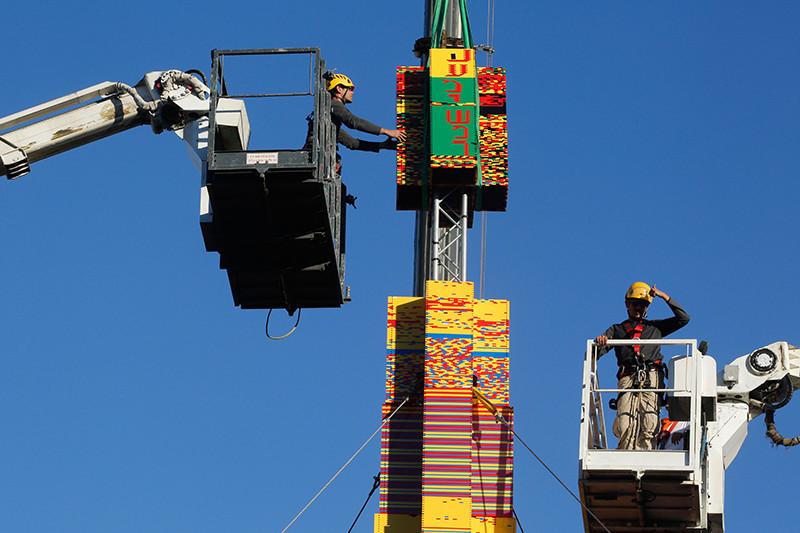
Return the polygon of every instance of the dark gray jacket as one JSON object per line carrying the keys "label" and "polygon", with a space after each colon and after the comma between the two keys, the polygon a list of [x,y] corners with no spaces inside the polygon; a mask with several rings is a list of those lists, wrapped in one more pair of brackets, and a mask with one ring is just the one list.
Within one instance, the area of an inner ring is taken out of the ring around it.
{"label": "dark gray jacket", "polygon": [[[342,125],[352,129],[376,135],[380,135],[381,128],[377,125],[350,112],[342,102],[338,100],[332,100],[331,117],[336,128],[337,136],[337,142],[352,150],[379,152],[381,146],[379,142],[368,141],[359,139],[352,136],[342,129]],[[308,123],[308,133],[303,149],[310,150],[312,142],[314,122],[313,113],[307,117]]]}
{"label": "dark gray jacket", "polygon": [[[644,320],[640,321],[643,327],[639,339],[661,339],[685,326],[691,320],[688,314],[672,297],[667,303],[675,316],[666,319],[654,320]],[[629,331],[640,322],[629,319],[611,326],[602,334],[611,339],[628,339],[632,337]],[[635,352],[632,346],[616,346],[614,350],[617,358],[617,362],[620,367],[635,364]],[[642,346],[640,351],[641,357],[644,361],[656,361],[661,359],[660,346],[653,345],[649,346]],[[612,347],[606,346],[599,349],[598,358],[609,351]]]}

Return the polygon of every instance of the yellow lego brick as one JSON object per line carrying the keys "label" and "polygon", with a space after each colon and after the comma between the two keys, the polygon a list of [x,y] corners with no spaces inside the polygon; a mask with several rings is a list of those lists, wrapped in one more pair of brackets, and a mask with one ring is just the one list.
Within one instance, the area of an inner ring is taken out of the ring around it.
{"label": "yellow lego brick", "polygon": [[424,346],[425,322],[425,302],[423,297],[389,297],[388,301],[387,322],[387,349],[420,349]]}
{"label": "yellow lego brick", "polygon": [[430,76],[433,78],[477,78],[477,73],[475,55],[475,49],[469,49],[443,48],[435,49],[430,49]]}
{"label": "yellow lego brick", "polygon": [[459,282],[427,281],[426,286],[425,309],[426,314],[425,329],[426,335],[449,335],[472,336],[473,332],[473,300],[474,285],[470,282]]}
{"label": "yellow lego brick", "polygon": [[[471,345],[473,328],[472,323],[473,316],[470,309],[450,309],[448,310],[429,310],[426,317],[425,332],[427,336],[448,335],[458,335],[469,339]],[[426,345],[430,343],[427,339]]]}
{"label": "yellow lego brick", "polygon": [[419,533],[421,529],[421,515],[416,515],[394,514],[378,513],[374,515],[374,533]]}
{"label": "yellow lego brick", "polygon": [[470,498],[443,497],[431,496],[422,496],[422,530],[442,530],[453,531],[462,530],[466,532],[470,531],[472,510]]}
{"label": "yellow lego brick", "polygon": [[428,280],[426,283],[426,298],[453,298],[469,300],[473,300],[474,290],[474,282],[462,282],[440,281]]}
{"label": "yellow lego brick", "polygon": [[475,300],[474,307],[474,352],[507,352],[510,346],[509,337],[509,313],[510,302],[506,300]]}
{"label": "yellow lego brick", "polygon": [[513,517],[472,517],[471,533],[515,533],[516,529],[516,525]]}
{"label": "yellow lego brick", "polygon": [[395,307],[411,302],[415,301],[420,299],[420,297],[396,296],[389,297],[390,306],[392,305]]}
{"label": "yellow lego brick", "polygon": [[509,384],[510,370],[507,358],[473,356],[471,368],[477,381],[477,386],[481,393],[497,407],[506,406],[509,404]]}

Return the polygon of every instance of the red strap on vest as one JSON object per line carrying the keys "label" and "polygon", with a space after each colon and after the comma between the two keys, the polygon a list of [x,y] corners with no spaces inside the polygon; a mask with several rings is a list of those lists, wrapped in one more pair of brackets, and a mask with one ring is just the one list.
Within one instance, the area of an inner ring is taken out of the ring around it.
{"label": "red strap on vest", "polygon": [[[628,339],[640,339],[643,331],[644,327],[643,323],[639,322],[634,325],[633,321],[628,321],[623,324]],[[641,345],[634,345],[632,346],[634,353],[638,356],[641,350]]]}

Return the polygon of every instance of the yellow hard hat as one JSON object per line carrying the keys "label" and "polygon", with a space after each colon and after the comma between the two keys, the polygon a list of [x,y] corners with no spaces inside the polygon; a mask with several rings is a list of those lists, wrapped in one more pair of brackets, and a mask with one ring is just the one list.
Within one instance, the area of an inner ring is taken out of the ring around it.
{"label": "yellow hard hat", "polygon": [[330,80],[327,89],[329,91],[340,85],[351,89],[355,89],[355,85],[351,79],[347,76],[340,73],[336,73]]}
{"label": "yellow hard hat", "polygon": [[625,297],[626,301],[630,299],[646,300],[648,303],[652,303],[653,298],[651,294],[650,295],[651,287],[646,283],[638,281],[630,285],[626,292]]}

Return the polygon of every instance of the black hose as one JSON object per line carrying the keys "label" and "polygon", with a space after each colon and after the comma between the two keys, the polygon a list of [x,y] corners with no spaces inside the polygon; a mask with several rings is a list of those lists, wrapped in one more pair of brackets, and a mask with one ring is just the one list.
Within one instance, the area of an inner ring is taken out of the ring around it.
{"label": "black hose", "polygon": [[190,69],[185,71],[186,74],[195,74],[199,76],[202,80],[204,85],[208,85],[207,80],[205,75],[201,70],[197,69]]}
{"label": "black hose", "polygon": [[777,431],[774,419],[774,409],[767,409],[765,415],[765,420],[767,427],[766,436],[776,445],[790,447],[800,445],[800,435],[792,438],[785,438]]}
{"label": "black hose", "polygon": [[301,313],[302,309],[298,309],[298,314],[294,326],[286,333],[278,336],[274,336],[269,333],[269,323],[271,314],[274,309],[270,308],[266,319],[265,328],[265,334],[268,339],[273,340],[282,340],[287,338],[293,334],[296,330],[300,322]]}

